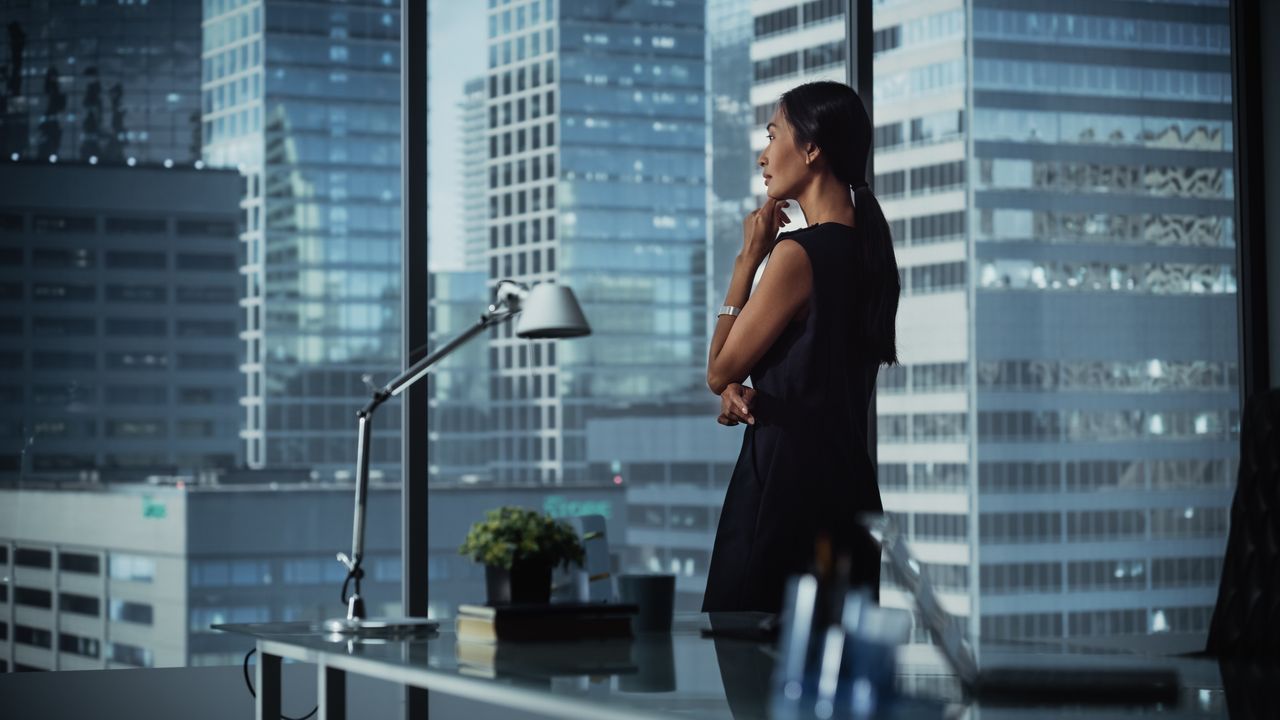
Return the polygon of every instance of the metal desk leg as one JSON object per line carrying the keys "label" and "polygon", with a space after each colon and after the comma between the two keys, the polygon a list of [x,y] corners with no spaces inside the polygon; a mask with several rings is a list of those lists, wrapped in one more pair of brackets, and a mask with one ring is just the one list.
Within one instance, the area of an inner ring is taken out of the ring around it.
{"label": "metal desk leg", "polygon": [[279,720],[281,713],[281,657],[263,652],[261,641],[258,646],[256,716],[257,720]]}
{"label": "metal desk leg", "polygon": [[345,720],[346,712],[345,671],[319,665],[317,681],[318,713],[318,720]]}

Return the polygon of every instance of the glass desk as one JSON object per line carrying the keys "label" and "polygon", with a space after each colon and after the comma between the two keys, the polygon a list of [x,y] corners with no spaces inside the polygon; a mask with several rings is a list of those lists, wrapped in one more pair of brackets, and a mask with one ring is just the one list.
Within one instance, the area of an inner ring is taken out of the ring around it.
{"label": "glass desk", "polygon": [[[439,632],[415,639],[353,640],[325,634],[316,623],[218,624],[213,628],[254,638],[257,644],[257,718],[274,720],[280,713],[280,665],[283,658],[317,665],[319,718],[339,720],[346,714],[345,673],[354,673],[495,705],[558,717],[591,720],[634,720],[674,716],[742,720],[769,717],[770,680],[776,652],[770,643],[735,637],[704,637],[713,620],[702,614],[677,615],[672,633],[624,640],[459,647],[450,621],[443,621]],[[1066,644],[985,644],[977,649],[982,666],[1069,666],[1093,668],[1172,667],[1180,674],[1180,699],[1176,706],[1104,706],[1094,705],[1030,707],[992,706],[968,701],[950,668],[929,644],[899,647],[897,684],[901,695],[884,716],[895,718],[1114,717],[1157,714],[1175,717],[1224,717],[1228,710],[1226,678],[1248,697],[1262,697],[1264,688],[1275,688],[1275,672],[1230,673],[1211,659],[1145,656],[1120,650],[1072,647]],[[752,627],[759,616],[719,613],[714,619],[717,630]]]}

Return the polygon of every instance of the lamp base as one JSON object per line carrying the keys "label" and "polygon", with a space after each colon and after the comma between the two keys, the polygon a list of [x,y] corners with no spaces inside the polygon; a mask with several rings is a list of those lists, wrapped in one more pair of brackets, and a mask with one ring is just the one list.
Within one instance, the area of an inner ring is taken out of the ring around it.
{"label": "lamp base", "polygon": [[397,617],[349,618],[344,617],[325,620],[321,625],[326,632],[358,637],[402,637],[428,634],[438,630],[439,622],[423,618]]}

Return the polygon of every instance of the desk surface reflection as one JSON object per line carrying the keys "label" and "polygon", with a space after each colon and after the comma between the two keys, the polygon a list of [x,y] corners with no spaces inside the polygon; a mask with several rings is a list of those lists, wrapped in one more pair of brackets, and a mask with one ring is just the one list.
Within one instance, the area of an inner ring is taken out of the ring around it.
{"label": "desk surface reflection", "polygon": [[[713,620],[702,614],[677,615],[672,633],[624,640],[485,646],[459,644],[448,620],[436,634],[410,639],[357,641],[322,633],[318,625],[295,623],[215,625],[220,630],[254,637],[262,654],[318,664],[332,671],[357,673],[495,704],[566,717],[631,719],[672,716],[744,720],[769,717],[770,678],[777,651],[766,639],[752,636],[760,615],[718,614],[714,620],[717,633],[706,637]],[[1082,666],[1098,669],[1147,666],[1175,668],[1180,675],[1180,702],[1174,707],[1131,706],[1007,707],[968,702],[954,674],[931,645],[908,645],[898,650],[898,684],[902,696],[886,717],[941,718],[1165,715],[1173,717],[1209,717],[1240,716],[1272,717],[1276,707],[1265,691],[1280,679],[1279,671],[1251,666],[1229,667],[1205,658],[1143,655],[1142,639],[1135,639],[1136,653],[1120,648],[1091,648],[1062,643],[984,643],[977,649],[982,663],[1025,666]]]}

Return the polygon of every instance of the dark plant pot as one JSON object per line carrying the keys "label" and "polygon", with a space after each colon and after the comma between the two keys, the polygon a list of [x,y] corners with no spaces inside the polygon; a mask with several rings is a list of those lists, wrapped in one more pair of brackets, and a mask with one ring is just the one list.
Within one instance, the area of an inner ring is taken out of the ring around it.
{"label": "dark plant pot", "polygon": [[513,566],[511,570],[487,565],[485,574],[487,599],[488,605],[519,604],[549,604],[550,598],[552,568],[546,565],[525,563]]}

